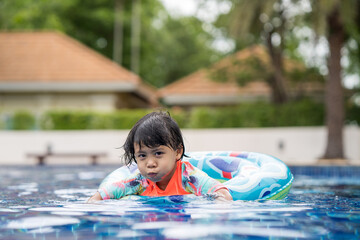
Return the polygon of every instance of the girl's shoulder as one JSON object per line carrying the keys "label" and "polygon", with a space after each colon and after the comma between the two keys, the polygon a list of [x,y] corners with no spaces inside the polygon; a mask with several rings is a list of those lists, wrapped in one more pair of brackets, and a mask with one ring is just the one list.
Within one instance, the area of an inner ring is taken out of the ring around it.
{"label": "girl's shoulder", "polygon": [[201,177],[204,173],[206,176],[205,172],[204,172],[193,165],[188,161],[182,161],[182,175],[184,176],[188,176],[201,175]]}
{"label": "girl's shoulder", "polygon": [[194,167],[190,162],[181,160],[182,168],[183,173],[185,171],[193,171],[194,169]]}

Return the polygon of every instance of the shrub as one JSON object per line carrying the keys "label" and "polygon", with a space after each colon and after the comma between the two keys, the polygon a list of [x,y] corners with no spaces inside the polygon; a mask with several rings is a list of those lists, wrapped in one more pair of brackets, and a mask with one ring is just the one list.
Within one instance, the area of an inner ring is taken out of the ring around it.
{"label": "shrub", "polygon": [[358,125],[360,124],[360,107],[355,105],[356,104],[347,104],[346,107],[346,122],[349,123],[354,123]]}
{"label": "shrub", "polygon": [[41,128],[47,130],[78,130],[89,129],[93,116],[93,114],[89,112],[84,112],[66,111],[62,110],[64,111],[51,111],[44,113],[44,114],[41,121]]}
{"label": "shrub", "polygon": [[6,124],[7,126],[6,121],[6,116],[0,113],[0,130],[6,129]]}
{"label": "shrub", "polygon": [[12,117],[12,129],[15,130],[30,130],[35,128],[35,119],[34,115],[27,111],[23,110],[24,111],[19,111],[14,113]]}
{"label": "shrub", "polygon": [[141,118],[148,113],[152,111],[144,109],[137,109],[135,110],[119,110],[114,113],[112,117],[112,121],[113,129],[131,129],[134,124]]}
{"label": "shrub", "polygon": [[45,113],[42,119],[41,124],[42,128],[48,130],[52,129],[55,130],[69,130],[100,129],[129,129],[143,116],[149,112],[149,110],[137,110],[120,110],[115,112],[109,113],[82,112],[68,111],[50,111]]}
{"label": "shrub", "polygon": [[184,127],[193,128],[211,128],[217,125],[216,122],[217,121],[215,117],[215,110],[209,107],[197,107],[192,110],[190,114],[188,124]]}
{"label": "shrub", "polygon": [[318,126],[324,124],[325,115],[324,108],[323,104],[313,102],[309,100],[305,100],[297,102],[291,102],[278,106],[275,111],[276,113],[276,120],[274,126]]}
{"label": "shrub", "polygon": [[[230,107],[196,107],[188,111],[178,108],[169,109],[170,114],[177,122],[181,128],[242,128],[265,127],[307,126],[315,126],[324,125],[325,112],[323,104],[314,102],[309,100],[302,100],[304,101],[292,102],[280,105],[275,105],[266,102],[244,103]],[[113,112],[105,113],[82,111],[48,111],[41,116],[40,128],[44,130],[72,130],[95,129],[129,129],[142,117],[153,110],[149,109],[125,109]],[[8,129],[35,129],[35,117],[27,111],[19,111],[7,120],[3,117],[5,123],[3,125]],[[346,109],[346,122],[360,122],[360,108],[353,105],[348,105]]]}
{"label": "shrub", "polygon": [[233,107],[198,107],[193,109],[190,116],[188,127],[193,128],[235,128],[244,127],[248,128],[257,127],[271,127],[294,126],[312,126],[323,125],[324,119],[324,112],[322,104],[315,103],[307,100],[308,101],[292,102],[281,105],[275,105],[265,102],[247,103],[243,103]]}

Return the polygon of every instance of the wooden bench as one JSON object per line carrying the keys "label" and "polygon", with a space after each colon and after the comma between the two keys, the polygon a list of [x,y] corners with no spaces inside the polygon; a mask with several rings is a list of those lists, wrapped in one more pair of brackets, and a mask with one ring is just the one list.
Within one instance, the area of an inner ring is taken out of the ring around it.
{"label": "wooden bench", "polygon": [[59,157],[70,158],[83,157],[87,157],[91,159],[91,161],[92,165],[96,165],[97,163],[98,158],[107,156],[107,154],[102,152],[98,152],[94,153],[94,152],[87,153],[67,152],[47,152],[43,153],[28,153],[26,157],[38,159],[37,160],[38,165],[43,165],[45,164],[45,160],[50,157]]}

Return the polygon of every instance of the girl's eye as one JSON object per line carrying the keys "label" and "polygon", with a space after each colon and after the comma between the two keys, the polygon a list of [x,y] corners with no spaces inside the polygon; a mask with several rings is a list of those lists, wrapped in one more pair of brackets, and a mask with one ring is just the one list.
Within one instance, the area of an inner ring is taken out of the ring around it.
{"label": "girl's eye", "polygon": [[162,152],[156,152],[155,154],[156,156],[160,156],[164,153]]}
{"label": "girl's eye", "polygon": [[145,158],[147,156],[144,154],[138,154],[136,157],[136,158],[141,159]]}

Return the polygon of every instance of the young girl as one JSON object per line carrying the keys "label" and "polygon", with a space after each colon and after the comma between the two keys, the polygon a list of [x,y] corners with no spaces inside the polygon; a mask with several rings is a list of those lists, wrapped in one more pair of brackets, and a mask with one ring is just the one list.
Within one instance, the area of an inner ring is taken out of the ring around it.
{"label": "young girl", "polygon": [[118,199],[128,195],[155,196],[163,196],[193,194],[198,195],[211,195],[218,199],[233,200],[227,188],[215,179],[210,178],[207,174],[193,166],[188,162],[182,160],[185,150],[183,139],[180,129],[176,122],[170,117],[168,113],[160,112],[153,112],[146,115],[142,118],[134,125],[129,134],[123,147],[125,151],[124,156],[125,162],[129,167],[133,162],[137,163],[138,170],[125,179],[121,179],[117,182],[111,183],[99,188],[97,192],[87,202],[91,202],[108,199]]}

